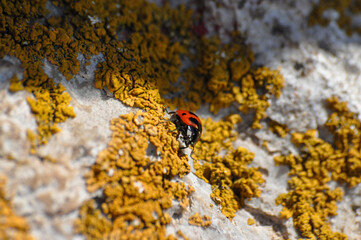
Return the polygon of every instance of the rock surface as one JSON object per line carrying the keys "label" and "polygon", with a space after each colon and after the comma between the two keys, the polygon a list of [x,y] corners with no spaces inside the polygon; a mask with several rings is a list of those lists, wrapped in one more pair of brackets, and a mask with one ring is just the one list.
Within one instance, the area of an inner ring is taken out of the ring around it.
{"label": "rock surface", "polygon": [[[64,78],[54,65],[45,61],[44,70],[49,76],[65,86],[72,99],[71,103],[77,116],[59,125],[62,131],[52,137],[49,143],[39,148],[39,156],[29,155],[30,144],[26,134],[27,129],[36,130],[36,123],[25,98],[30,94],[24,91],[13,93],[8,92],[8,80],[14,72],[21,73],[20,64],[15,59],[7,58],[0,61],[0,172],[8,176],[8,193],[12,198],[17,214],[25,217],[30,225],[32,234],[39,239],[80,239],[84,237],[73,234],[73,224],[81,204],[92,196],[86,190],[84,175],[95,161],[98,152],[105,148],[110,137],[109,122],[112,118],[136,110],[125,106],[119,101],[107,96],[106,92],[93,88],[95,64],[103,58],[99,55],[92,58],[92,64],[82,67],[79,74],[69,81]],[[231,31],[236,20],[239,31],[247,33],[247,38],[256,54],[256,63],[275,68],[280,68],[286,82],[281,97],[272,101],[267,113],[269,118],[283,124],[287,124],[291,131],[304,131],[308,129],[316,129],[324,123],[327,118],[325,99],[334,95],[347,102],[350,109],[361,116],[361,37],[357,35],[349,37],[336,25],[331,23],[328,27],[314,27],[308,28],[305,20],[312,7],[311,1],[237,1],[227,0],[219,7],[212,1],[205,1],[205,19],[207,29],[212,33],[216,25],[221,26],[219,33],[227,42],[227,31]],[[256,154],[252,165],[260,168],[266,182],[261,186],[262,196],[247,202],[245,207],[237,212],[233,220],[228,220],[210,198],[211,186],[191,173],[182,179],[176,179],[193,186],[196,190],[191,196],[189,210],[180,214],[176,204],[168,210],[171,216],[176,216],[167,228],[169,234],[180,230],[192,239],[295,239],[300,238],[293,226],[292,219],[282,220],[279,216],[282,207],[275,204],[275,199],[278,195],[287,191],[288,167],[276,166],[272,157],[285,152],[298,152],[291,143],[289,137],[282,139],[266,129],[255,131],[243,131],[235,144],[246,148]],[[351,189],[342,186],[345,192],[344,198],[338,205],[338,215],[331,219],[333,230],[343,232],[351,239],[361,239],[361,184]],[[202,228],[188,224],[188,218],[196,213],[211,216],[212,223],[210,227]],[[269,141],[269,152],[261,147],[262,141]],[[204,110],[200,110],[199,117],[211,116]],[[250,226],[246,223],[249,218],[254,218],[255,224]],[[47,156],[52,156],[56,159],[53,163]]]}

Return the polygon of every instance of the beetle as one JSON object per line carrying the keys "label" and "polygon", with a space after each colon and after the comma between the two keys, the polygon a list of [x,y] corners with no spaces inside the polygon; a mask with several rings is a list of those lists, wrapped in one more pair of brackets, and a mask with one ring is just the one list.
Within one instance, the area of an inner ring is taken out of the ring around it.
{"label": "beetle", "polygon": [[170,121],[174,123],[176,127],[176,128],[181,135],[181,139],[184,143],[186,147],[182,147],[179,149],[184,149],[190,146],[194,147],[194,146],[200,139],[202,132],[202,126],[201,122],[199,118],[195,113],[185,110],[178,110],[174,112],[169,112],[170,115],[171,113],[171,117]]}

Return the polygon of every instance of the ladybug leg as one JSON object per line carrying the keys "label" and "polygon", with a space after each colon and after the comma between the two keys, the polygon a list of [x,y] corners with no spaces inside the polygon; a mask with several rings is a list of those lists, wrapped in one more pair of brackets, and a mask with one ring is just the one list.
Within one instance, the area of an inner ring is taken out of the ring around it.
{"label": "ladybug leg", "polygon": [[164,118],[160,120],[156,126],[158,126],[160,124],[165,124],[171,122],[171,119],[166,119]]}
{"label": "ladybug leg", "polygon": [[164,109],[166,113],[170,114],[171,113],[176,113],[174,111],[170,112],[169,113],[167,109],[164,105]]}
{"label": "ladybug leg", "polygon": [[[194,146],[192,145],[190,146],[193,146],[190,156],[193,160],[194,156],[193,158],[194,151]],[[184,147],[180,147],[179,149],[185,149],[189,147],[189,145],[188,145]]]}
{"label": "ladybug leg", "polygon": [[[167,119],[163,118],[156,126],[157,126],[162,123],[163,125],[163,123],[167,123],[173,120],[170,119],[172,118]],[[165,107],[165,112],[166,110],[167,114],[172,115],[176,113],[177,112],[168,112],[168,111]]]}
{"label": "ladybug leg", "polygon": [[186,143],[185,144],[185,146],[181,147],[178,148],[180,149],[184,149],[188,148],[189,144],[185,141],[184,142],[181,138],[182,142]]}
{"label": "ladybug leg", "polygon": [[194,149],[194,145],[193,147],[190,157],[191,155],[192,160],[193,159]]}
{"label": "ladybug leg", "polygon": [[185,146],[183,147],[178,148],[180,149],[185,149],[189,147],[190,143],[189,139],[184,139],[186,138],[181,137],[181,140],[184,142]]}
{"label": "ladybug leg", "polygon": [[[161,119],[164,121],[160,121],[156,126],[158,126],[160,124],[165,124],[173,121],[170,119]],[[168,130],[168,132],[174,132],[179,130],[177,126],[176,129],[172,130]]]}
{"label": "ladybug leg", "polygon": [[174,132],[179,130],[177,129],[173,129],[175,130],[168,130],[168,132]]}

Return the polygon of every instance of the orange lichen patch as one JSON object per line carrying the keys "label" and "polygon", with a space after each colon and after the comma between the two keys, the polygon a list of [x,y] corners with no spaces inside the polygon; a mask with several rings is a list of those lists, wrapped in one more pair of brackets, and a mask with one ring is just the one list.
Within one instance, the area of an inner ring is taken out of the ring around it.
{"label": "orange lichen patch", "polygon": [[21,91],[19,90],[24,90],[24,85],[23,87],[22,81],[19,80],[16,74],[14,74],[12,78],[9,80],[10,82],[9,90],[12,92]]}
{"label": "orange lichen patch", "polygon": [[332,145],[317,137],[317,130],[310,130],[305,133],[292,133],[292,142],[301,147],[301,151],[300,155],[277,156],[274,161],[279,164],[286,164],[290,166],[290,171],[289,175],[293,177],[289,181],[290,192],[286,194],[282,194],[276,199],[276,203],[284,206],[280,216],[286,218],[293,217],[294,221],[295,227],[299,229],[304,237],[313,238],[342,239],[347,239],[346,235],[336,232],[332,232],[330,225],[327,221],[328,217],[336,214],[337,207],[336,202],[342,200],[343,192],[340,188],[330,189],[330,187],[326,184],[332,180],[348,183],[349,188],[361,183],[361,123],[356,114],[349,111],[346,102],[340,102],[336,96],[328,99],[329,106],[333,112],[329,117],[325,124],[326,126],[333,135],[333,145]]}
{"label": "orange lichen patch", "polygon": [[27,100],[36,118],[38,127],[38,135],[37,140],[38,144],[46,144],[51,135],[62,130],[57,126],[57,122],[58,123],[66,121],[68,117],[74,118],[75,114],[72,107],[68,106],[71,98],[67,92],[65,92],[65,88],[59,83],[57,86],[50,78],[46,83],[46,87],[31,87],[35,98],[28,97]]}
{"label": "orange lichen patch", "polygon": [[255,220],[252,218],[248,218],[247,220],[247,224],[250,225],[254,225],[255,224]]}
{"label": "orange lichen patch", "polygon": [[338,232],[333,232],[329,222],[327,222],[328,217],[336,215],[337,208],[336,202],[342,200],[343,192],[339,187],[333,190],[326,184],[331,180],[329,172],[338,172],[338,167],[337,165],[340,160],[340,155],[331,145],[316,137],[316,130],[310,130],[303,134],[299,133],[292,134],[292,142],[301,147],[301,155],[276,156],[275,160],[277,164],[286,164],[290,166],[290,171],[289,175],[293,177],[288,182],[290,190],[287,194],[282,194],[276,198],[276,204],[281,204],[284,206],[281,212],[281,217],[286,218],[293,217],[293,221],[296,228],[300,230],[302,236],[313,239],[325,237],[329,239],[347,239],[346,235]]}
{"label": "orange lichen patch", "polygon": [[[221,205],[221,210],[223,214],[229,218],[233,218],[235,214],[244,204],[245,199],[249,199],[260,196],[261,192],[258,188],[258,184],[263,183],[263,179],[261,174],[257,168],[250,168],[246,166],[253,161],[254,155],[246,149],[241,147],[233,149],[232,144],[237,137],[237,133],[233,130],[234,124],[241,121],[239,115],[235,114],[230,116],[224,121],[215,122],[210,119],[203,121],[204,133],[201,138],[201,144],[195,145],[195,156],[200,159],[205,159],[201,162],[194,159],[194,166],[196,170],[196,175],[212,185],[212,192],[211,197],[217,205]],[[218,154],[224,154],[223,157]]]}
{"label": "orange lichen patch", "polygon": [[195,213],[195,214],[189,217],[188,222],[191,226],[192,225],[203,227],[207,227],[211,225],[212,224],[211,217],[207,216],[208,215],[203,215],[203,218],[199,213]]}
{"label": "orange lichen patch", "polygon": [[[70,101],[70,96],[65,92],[65,88],[60,85],[56,85],[53,80],[47,77],[42,68],[42,62],[46,57],[51,62],[59,66],[59,68],[64,74],[68,72],[76,73],[79,69],[79,64],[73,50],[68,50],[71,40],[71,36],[62,29],[48,30],[52,27],[42,25],[36,20],[42,18],[47,14],[45,7],[46,1],[33,1],[35,2],[21,1],[6,1],[1,3],[0,19],[2,19],[2,27],[0,31],[0,57],[7,55],[15,56],[22,62],[22,66],[25,70],[23,79],[19,80],[16,75],[10,80],[9,91],[17,91],[25,89],[33,94],[35,98],[27,98],[32,111],[35,115],[38,125],[37,140],[36,144],[45,144],[51,135],[61,130],[55,125],[60,122],[64,122],[69,117],[75,117],[72,107],[68,106]],[[57,60],[51,60],[56,55]],[[34,146],[31,151],[34,153]]]}
{"label": "orange lichen patch", "polygon": [[179,230],[176,232],[177,234],[178,235],[184,239],[185,240],[189,240],[189,238],[188,238]]}
{"label": "orange lichen patch", "polygon": [[265,140],[264,140],[261,145],[261,146],[267,150],[268,152],[269,150],[269,145],[268,147],[269,142]]}
{"label": "orange lichen patch", "polygon": [[188,54],[191,60],[198,64],[193,67],[186,69],[182,74],[183,78],[187,81],[181,82],[184,89],[182,96],[171,100],[167,99],[165,101],[168,106],[172,109],[177,107],[186,109],[195,110],[199,108],[201,103],[210,103],[210,112],[217,113],[222,108],[228,107],[234,102],[238,103],[240,111],[247,114],[253,110],[254,116],[253,128],[261,128],[259,121],[266,116],[265,112],[269,105],[268,98],[273,95],[279,98],[284,81],[278,70],[271,70],[266,67],[254,68],[251,65],[254,60],[253,53],[238,32],[234,32],[232,42],[227,44],[222,44],[219,38],[215,37],[211,38],[207,38],[203,37],[196,46],[194,55]]}
{"label": "orange lichen patch", "polygon": [[53,25],[56,22],[51,20],[54,18],[47,19],[45,16],[49,13],[46,9],[45,5],[47,1],[43,0],[39,0],[30,3],[26,1],[7,1],[1,5],[2,9],[0,17],[5,20],[3,26],[1,37],[1,58],[5,55],[11,55],[20,59],[25,71],[29,71],[29,77],[23,78],[23,84],[27,85],[38,86],[45,74],[38,71],[37,66],[41,65],[41,61],[46,58],[52,63],[58,66],[60,70],[68,80],[69,79],[80,70],[80,64],[77,58],[77,53],[84,49],[78,48],[80,44],[76,39],[72,39],[73,31],[65,22],[61,28]]}
{"label": "orange lichen patch", "polygon": [[273,132],[273,133],[277,133],[280,137],[285,138],[289,131],[289,129],[286,124],[281,124],[275,121],[271,120],[269,123],[269,130]]}
{"label": "orange lichen patch", "polygon": [[[190,30],[192,26],[192,11],[187,9],[182,5],[175,9],[171,9],[168,4],[161,7],[140,0],[138,1],[119,1],[120,8],[107,8],[108,12],[96,13],[102,22],[107,22],[110,17],[111,34],[109,38],[113,39],[112,44],[103,45],[104,62],[98,64],[98,68],[96,74],[95,87],[100,88],[107,87],[110,92],[114,93],[114,97],[120,100],[125,104],[153,111],[153,115],[160,113],[159,104],[162,102],[161,95],[175,90],[172,84],[176,83],[180,75],[180,65],[181,67],[180,54],[185,53],[185,47],[181,40],[190,35]],[[84,4],[85,8],[89,4],[85,0],[78,5]],[[117,36],[118,29],[122,29],[121,36]],[[102,23],[99,27],[105,28],[104,23]],[[108,28],[105,32],[109,32]]]}
{"label": "orange lichen patch", "polygon": [[30,232],[29,226],[24,218],[16,215],[10,200],[7,198],[5,188],[7,179],[5,175],[0,175],[0,223],[1,221],[0,228],[0,239],[28,240],[32,240],[36,239],[32,237],[29,232]]}
{"label": "orange lichen patch", "polygon": [[[56,85],[43,71],[43,62],[48,61],[56,66],[66,79],[71,79],[80,69],[79,54],[83,55],[88,61],[92,55],[100,54],[105,60],[98,63],[94,83],[96,88],[106,88],[126,105],[145,109],[148,114],[127,115],[112,121],[113,137],[107,149],[100,153],[96,163],[87,177],[88,191],[103,190],[102,206],[94,206],[94,202],[84,206],[83,214],[77,224],[78,230],[90,238],[98,238],[97,232],[103,236],[118,236],[130,233],[137,237],[145,236],[156,229],[156,237],[165,236],[165,226],[171,219],[161,211],[171,206],[171,199],[178,199],[182,208],[186,208],[189,204],[187,197],[193,189],[169,181],[177,174],[181,177],[190,171],[185,156],[178,156],[178,142],[164,130],[164,126],[156,125],[163,114],[163,101],[167,107],[196,110],[204,103],[210,103],[212,113],[237,101],[240,111],[255,113],[253,128],[260,128],[260,120],[265,117],[269,96],[279,96],[284,81],[278,70],[272,71],[265,67],[259,68],[251,67],[255,57],[239,33],[234,33],[232,43],[224,44],[216,37],[208,39],[192,32],[198,25],[196,16],[182,5],[172,10],[168,4],[159,7],[144,0],[106,0],[52,1],[38,0],[31,4],[25,1],[6,1],[1,3],[0,20],[0,58],[9,55],[19,58],[24,69],[24,77],[20,80],[15,77],[11,80],[10,90],[21,90],[20,84],[36,98],[27,98],[38,122],[38,133],[27,131],[34,153],[36,144],[45,144],[50,136],[60,130],[56,124],[75,116],[69,104],[70,98],[60,84]],[[206,179],[217,187],[232,187],[232,194],[214,189],[216,196],[223,194],[224,203],[236,198],[238,202],[230,212],[235,212],[243,203],[243,199],[260,195],[257,186],[262,180],[257,170],[248,170],[244,166],[253,159],[253,155],[244,149],[232,149],[232,143],[236,137],[230,126],[241,120],[238,114],[225,121],[225,128],[217,126],[213,133],[219,134],[207,144],[213,152],[198,152],[207,160],[223,166],[231,175],[223,178],[212,165],[207,165]],[[106,227],[106,220],[112,223],[111,230],[97,229],[96,218],[88,216],[97,209],[102,209],[99,218],[105,218],[98,225]],[[153,159],[146,156],[146,151],[155,147],[158,156]],[[181,71],[181,56],[190,60],[191,64]],[[169,100],[162,100],[169,92],[179,97]],[[227,151],[226,157],[216,158],[220,151]],[[54,12],[49,15],[45,7],[45,2]],[[234,178],[235,182],[228,186],[229,178]],[[231,168],[239,166],[241,170],[235,171]],[[212,178],[207,179],[208,172]]]}
{"label": "orange lichen patch", "polygon": [[76,225],[76,231],[78,232],[87,233],[88,239],[102,239],[104,235],[110,232],[112,228],[112,224],[110,220],[102,215],[101,210],[97,208],[95,200],[89,200],[82,205],[79,211],[79,218],[83,220],[83,223],[77,220]]}
{"label": "orange lichen patch", "polygon": [[[211,162],[213,157],[217,156],[217,154],[223,150],[232,150],[232,144],[237,138],[237,132],[233,131],[235,124],[242,121],[241,117],[237,114],[232,115],[228,116],[226,121],[215,122],[210,118],[205,119],[201,119],[203,128],[203,130],[201,138],[201,142],[195,145],[195,153],[196,159],[202,159],[208,162]],[[194,166],[198,166],[199,163],[196,161]]]}
{"label": "orange lichen patch", "polygon": [[[78,73],[80,66],[78,55],[83,54],[87,60],[92,55],[101,53],[104,57],[104,61],[98,63],[95,78],[95,86],[101,89],[105,87],[126,105],[145,109],[159,116],[164,95],[178,92],[178,97],[164,101],[167,107],[194,110],[198,109],[202,103],[210,103],[210,110],[216,114],[220,108],[229,107],[234,101],[240,105],[239,110],[247,114],[250,109],[255,113],[253,128],[261,128],[259,121],[265,117],[265,111],[269,105],[267,99],[272,95],[278,96],[283,84],[283,77],[276,71],[271,71],[267,68],[252,68],[253,54],[239,33],[234,33],[232,43],[224,44],[216,37],[208,39],[191,31],[198,26],[199,17],[182,5],[174,9],[170,8],[169,4],[159,7],[144,0],[126,1],[95,0],[90,2],[85,0],[69,3],[65,1],[51,1],[51,8],[57,8],[62,14],[49,15],[45,8],[45,0],[30,5],[21,1],[15,1],[5,5],[0,15],[3,29],[0,42],[0,58],[7,54],[19,58],[25,71],[25,76],[20,82],[13,78],[10,90],[21,90],[21,84],[26,87],[33,87],[31,92],[39,90],[33,88],[47,89],[42,86],[48,80],[41,68],[44,59],[57,66],[59,70],[68,80]],[[181,71],[180,55],[192,61],[192,65]],[[42,144],[47,141],[41,137],[53,134],[51,127],[47,127],[47,132],[41,127],[39,134]]]}
{"label": "orange lichen patch", "polygon": [[38,137],[34,132],[29,129],[28,128],[26,132],[27,134],[27,138],[30,143],[30,152],[31,154],[35,154],[36,152],[37,143]]}
{"label": "orange lichen patch", "polygon": [[[154,114],[160,114],[159,103],[162,103],[161,95],[174,91],[172,84],[176,83],[180,75],[180,54],[184,53],[188,47],[191,32],[193,13],[182,5],[174,9],[170,8],[168,3],[161,7],[143,0],[129,1],[124,0],[114,1],[93,1],[90,7],[88,1],[83,0],[68,6],[59,1],[58,5],[66,8],[67,18],[74,19],[76,26],[80,28],[80,38],[84,38],[84,42],[92,46],[89,53],[96,54],[102,51],[105,61],[98,64],[95,79],[95,86],[100,89],[107,87],[114,97],[120,100],[127,105],[146,109]],[[97,19],[96,23],[91,23],[89,16]],[[79,15],[74,16],[74,11]],[[78,16],[83,16],[80,20]]]}
{"label": "orange lichen patch", "polygon": [[[262,67],[260,68],[254,69],[241,79],[241,88],[234,87],[232,91],[233,91],[236,101],[240,104],[239,110],[247,114],[251,110],[255,110],[255,115],[253,121],[252,127],[260,129],[263,126],[258,122],[262,119],[266,117],[266,111],[269,106],[268,98],[272,95],[279,97],[284,84],[284,80],[283,76],[279,72],[279,70],[271,70],[266,67]],[[262,95],[258,94],[257,91],[262,91],[265,93]]]}
{"label": "orange lichen patch", "polygon": [[327,126],[334,136],[334,145],[336,148],[336,153],[335,158],[338,159],[331,163],[335,165],[331,166],[337,169],[331,173],[334,180],[345,182],[351,187],[355,186],[361,182],[361,123],[356,114],[349,111],[346,102],[339,102],[338,98],[333,97],[328,99],[329,106],[334,112],[329,117],[325,125]]}
{"label": "orange lichen patch", "polygon": [[349,36],[353,33],[361,33],[361,26],[353,25],[352,14],[356,15],[361,13],[361,0],[321,0],[316,4],[315,4],[310,14],[308,21],[308,26],[312,26],[318,24],[322,26],[326,26],[330,23],[330,19],[325,18],[324,13],[328,10],[333,10],[337,11],[339,15],[337,20],[337,24],[338,24],[340,28],[344,29]]}
{"label": "orange lichen patch", "polygon": [[[175,176],[182,177],[190,171],[186,155],[178,156],[179,144],[175,137],[170,134],[163,124],[158,124],[160,119],[147,112],[139,111],[135,114],[131,113],[111,121],[112,138],[107,148],[99,153],[96,163],[86,177],[88,191],[93,192],[101,189],[103,194],[97,201],[97,206],[93,200],[83,206],[81,212],[80,217],[75,224],[77,231],[83,234],[90,239],[95,239],[113,237],[121,239],[139,239],[143,238],[152,239],[166,239],[165,226],[171,221],[171,217],[162,211],[172,206],[172,199],[178,200],[184,210],[189,206],[188,196],[194,191],[193,187],[170,181]],[[154,149],[156,157],[149,158],[146,154],[149,148]]]}

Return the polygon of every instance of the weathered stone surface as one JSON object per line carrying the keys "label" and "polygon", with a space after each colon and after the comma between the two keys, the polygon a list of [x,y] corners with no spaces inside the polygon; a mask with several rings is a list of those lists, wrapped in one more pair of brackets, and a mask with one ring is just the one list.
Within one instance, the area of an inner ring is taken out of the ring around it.
{"label": "weathered stone surface", "polygon": [[[104,149],[110,138],[109,121],[113,118],[133,110],[124,106],[117,100],[107,97],[105,92],[95,89],[93,85],[95,65],[103,56],[93,56],[91,65],[82,67],[81,72],[70,81],[66,81],[53,65],[45,61],[44,71],[54,80],[63,84],[72,98],[71,104],[77,117],[60,124],[62,131],[52,137],[48,144],[40,147],[36,155],[29,155],[30,145],[26,133],[27,129],[35,131],[36,123],[25,98],[30,94],[24,91],[9,93],[7,80],[15,73],[21,73],[20,63],[10,57],[0,61],[0,172],[8,176],[8,192],[12,199],[18,215],[25,216],[30,225],[33,235],[39,239],[77,239],[83,237],[74,235],[72,227],[80,204],[91,197],[86,190],[84,175],[95,160],[98,152]],[[293,131],[303,131],[321,126],[327,118],[327,111],[324,100],[336,94],[343,101],[347,101],[351,110],[361,115],[361,36],[347,37],[344,32],[334,25],[322,28],[318,26],[307,28],[304,21],[312,6],[311,1],[260,1],[246,1],[240,8],[239,1],[225,1],[223,7],[217,7],[212,1],[206,2],[205,21],[210,33],[214,33],[215,25],[221,26],[219,33],[226,42],[228,32],[233,30],[235,20],[239,30],[247,33],[248,41],[252,44],[257,63],[274,68],[280,67],[286,81],[286,85],[280,98],[272,101],[267,113],[270,119],[287,125]],[[193,186],[197,191],[191,195],[189,209],[182,213],[176,204],[168,211],[173,220],[167,228],[168,234],[180,230],[192,239],[268,239],[299,238],[290,219],[286,221],[279,218],[280,206],[276,206],[274,200],[279,194],[287,191],[288,167],[274,165],[273,156],[278,154],[297,151],[288,138],[282,139],[265,129],[257,132],[249,131],[242,132],[239,139],[235,144],[246,148],[255,153],[255,158],[251,166],[259,167],[265,179],[261,196],[246,203],[246,207],[236,213],[236,217],[231,221],[226,218],[210,198],[211,186],[191,173],[179,180]],[[333,229],[344,232],[351,239],[361,239],[361,184],[345,192],[344,199],[338,205],[338,215],[331,219]],[[188,218],[196,213],[211,216],[212,226],[205,228],[189,225]],[[269,141],[268,152],[261,147],[263,141]],[[247,218],[253,218],[256,223],[250,227],[247,223]],[[203,109],[199,115],[203,117],[211,116]]]}

